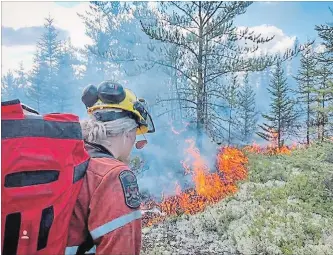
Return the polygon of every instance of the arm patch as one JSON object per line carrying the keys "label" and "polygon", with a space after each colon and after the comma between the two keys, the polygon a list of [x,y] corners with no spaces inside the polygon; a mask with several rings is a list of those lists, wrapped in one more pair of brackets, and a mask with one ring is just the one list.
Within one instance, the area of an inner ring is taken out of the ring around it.
{"label": "arm patch", "polygon": [[141,202],[139,190],[136,177],[132,172],[128,170],[124,170],[119,174],[119,178],[123,189],[125,200],[126,205],[132,209],[136,209],[140,206]]}

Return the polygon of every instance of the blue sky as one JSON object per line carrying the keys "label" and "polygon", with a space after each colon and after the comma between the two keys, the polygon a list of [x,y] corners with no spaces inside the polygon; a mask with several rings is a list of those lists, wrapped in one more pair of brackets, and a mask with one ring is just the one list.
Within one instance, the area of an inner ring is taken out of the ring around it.
{"label": "blue sky", "polygon": [[[5,29],[2,34],[3,38],[2,53],[3,51],[2,63],[3,71],[15,68],[21,60],[27,68],[31,68],[33,53],[35,49],[34,42],[40,37],[41,29],[37,29],[43,25],[43,18],[48,16],[49,14],[54,17],[57,27],[63,31],[63,34],[71,37],[73,45],[80,47],[89,42],[89,38],[84,35],[84,27],[80,19],[78,18],[77,13],[82,13],[88,9],[88,2],[2,2],[2,25]],[[246,13],[237,18],[236,24],[242,26],[257,27],[255,26],[269,25],[266,27],[257,28],[256,32],[262,32],[267,34],[278,33],[276,41],[280,41],[280,48],[287,47],[296,35],[302,43],[308,38],[316,38],[317,35],[313,28],[317,24],[322,24],[331,20],[332,16],[327,6],[333,7],[332,2],[254,2],[248,9]],[[277,45],[270,45],[277,48]]]}
{"label": "blue sky", "polygon": [[[305,40],[308,36],[313,37],[317,36],[313,28],[317,24],[325,23],[332,18],[328,7],[333,7],[333,3],[324,1],[311,1],[306,2],[302,1],[294,2],[280,2],[256,2],[251,6],[249,8],[247,12],[239,18],[237,23],[241,25],[256,26],[263,24],[263,22],[270,25],[274,25],[282,29],[287,34],[298,34],[300,40]],[[69,8],[79,5],[81,2],[54,2],[58,5]]]}
{"label": "blue sky", "polygon": [[239,24],[251,26],[257,26],[263,24],[263,23],[275,26],[283,30],[284,33],[288,35],[296,35],[302,41],[306,40],[308,36],[314,38],[317,36],[316,32],[314,28],[316,24],[323,24],[333,19],[328,7],[333,7],[333,2],[271,2],[267,3],[263,2],[256,2],[248,8],[248,11],[237,20]]}

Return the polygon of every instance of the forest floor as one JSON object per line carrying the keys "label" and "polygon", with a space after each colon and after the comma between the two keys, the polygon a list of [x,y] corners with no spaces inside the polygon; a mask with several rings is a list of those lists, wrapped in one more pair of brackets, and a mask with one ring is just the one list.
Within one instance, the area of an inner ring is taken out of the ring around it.
{"label": "forest floor", "polygon": [[161,223],[143,229],[143,241],[142,254],[146,255],[181,254],[223,254],[258,255],[262,254],[273,255],[277,254],[290,255],[333,255],[333,143],[314,144],[306,149],[297,149],[289,155],[281,155],[269,156],[251,153],[247,153],[249,161],[249,174],[247,179],[238,184],[239,190],[236,194],[208,207],[202,212],[192,215],[171,216]]}

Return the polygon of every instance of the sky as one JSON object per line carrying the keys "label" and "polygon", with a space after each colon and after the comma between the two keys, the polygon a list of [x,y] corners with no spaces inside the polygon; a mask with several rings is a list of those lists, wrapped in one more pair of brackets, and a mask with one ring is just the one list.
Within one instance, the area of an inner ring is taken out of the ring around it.
{"label": "sky", "polygon": [[[26,69],[30,69],[32,65],[36,42],[41,35],[44,18],[50,15],[54,18],[56,26],[59,30],[60,39],[64,39],[70,37],[73,45],[77,47],[82,47],[90,42],[89,38],[85,35],[84,25],[76,13],[84,13],[89,7],[89,2],[2,2],[2,74],[10,69],[16,69],[21,61]],[[277,51],[290,47],[297,37],[302,43],[308,38],[313,39],[317,37],[313,27],[317,24],[323,24],[330,21],[332,16],[328,8],[329,6],[333,7],[332,2],[256,2],[249,7],[247,12],[238,18],[235,23],[239,26],[248,26],[257,32],[267,35],[276,35],[274,43],[270,44],[268,50]]]}

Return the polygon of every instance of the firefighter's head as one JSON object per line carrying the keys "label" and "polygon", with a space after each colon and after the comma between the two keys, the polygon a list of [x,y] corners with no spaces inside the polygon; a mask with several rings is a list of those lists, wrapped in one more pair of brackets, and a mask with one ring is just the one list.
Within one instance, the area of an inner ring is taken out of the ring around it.
{"label": "firefighter's head", "polygon": [[[97,87],[90,85],[83,91],[82,100],[85,105],[90,116],[90,120],[83,122],[82,128],[85,140],[103,145],[111,149],[112,154],[120,154],[115,156],[124,161],[128,158],[132,148],[135,143],[136,137],[138,135],[155,132],[154,124],[144,104],[145,100],[137,98],[134,93],[127,89],[125,89],[119,84],[109,81],[104,81]],[[136,142],[136,148],[141,149],[147,143],[146,139]]]}

